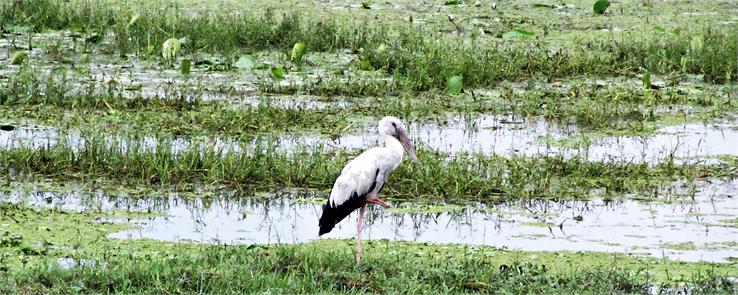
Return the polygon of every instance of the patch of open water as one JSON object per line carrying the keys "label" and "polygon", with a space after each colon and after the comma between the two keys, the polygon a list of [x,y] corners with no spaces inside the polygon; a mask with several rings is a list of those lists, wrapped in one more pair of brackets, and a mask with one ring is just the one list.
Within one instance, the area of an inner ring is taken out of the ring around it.
{"label": "patch of open water", "polygon": [[[738,180],[723,182],[701,182],[693,198],[680,195],[680,188],[656,202],[640,202],[632,200],[553,201],[529,200],[496,205],[476,203],[461,206],[431,205],[431,209],[410,203],[394,204],[400,206],[387,210],[369,207],[363,238],[422,242],[482,245],[533,251],[589,251],[618,252],[688,261],[727,262],[730,257],[738,257],[738,228],[734,220],[738,215]],[[116,222],[131,222],[140,228],[109,234],[110,238],[129,239],[145,238],[169,241],[187,241],[207,243],[246,244],[302,243],[318,239],[317,232],[322,199],[301,198],[294,195],[229,201],[227,197],[201,194],[186,200],[176,194],[154,199],[128,199],[108,195],[103,192],[88,194],[75,190],[63,193],[44,192],[39,190],[14,190],[9,193],[0,193],[0,200],[79,211],[90,210],[162,211],[160,216],[136,219],[106,220]],[[353,238],[356,233],[355,212],[322,238]]]}

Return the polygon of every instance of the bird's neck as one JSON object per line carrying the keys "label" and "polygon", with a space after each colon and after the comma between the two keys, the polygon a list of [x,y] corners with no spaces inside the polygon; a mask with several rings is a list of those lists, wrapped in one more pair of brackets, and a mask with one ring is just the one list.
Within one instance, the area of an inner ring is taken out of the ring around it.
{"label": "bird's neck", "polygon": [[404,153],[404,149],[402,145],[399,140],[394,137],[390,135],[383,135],[383,136],[385,143],[385,147],[390,150],[393,154],[397,155],[401,160]]}

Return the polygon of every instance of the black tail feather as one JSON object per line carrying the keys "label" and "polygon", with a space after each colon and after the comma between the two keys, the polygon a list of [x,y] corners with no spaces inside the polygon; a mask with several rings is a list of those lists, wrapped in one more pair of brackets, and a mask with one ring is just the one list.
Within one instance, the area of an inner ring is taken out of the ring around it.
{"label": "black tail feather", "polygon": [[351,198],[342,204],[336,207],[332,207],[329,201],[323,205],[323,209],[322,214],[319,220],[319,236],[330,232],[335,226],[339,222],[346,218],[352,212],[364,205],[364,198],[355,194]]}

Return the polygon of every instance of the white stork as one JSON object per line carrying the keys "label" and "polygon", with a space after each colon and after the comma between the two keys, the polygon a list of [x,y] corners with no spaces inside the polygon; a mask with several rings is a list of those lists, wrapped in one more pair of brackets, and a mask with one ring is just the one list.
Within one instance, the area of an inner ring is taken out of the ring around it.
{"label": "white stork", "polygon": [[378,131],[385,143],[385,147],[377,147],[367,150],[352,160],[343,168],[341,173],[336,180],[327,203],[323,207],[322,215],[319,220],[319,236],[331,231],[335,225],[357,209],[360,209],[357,221],[356,257],[358,263],[361,259],[361,238],[362,222],[366,204],[371,203],[388,208],[388,204],[377,196],[383,187],[386,180],[391,172],[400,166],[405,150],[413,160],[418,163],[416,152],[405,131],[403,123],[395,117],[388,116],[379,120]]}

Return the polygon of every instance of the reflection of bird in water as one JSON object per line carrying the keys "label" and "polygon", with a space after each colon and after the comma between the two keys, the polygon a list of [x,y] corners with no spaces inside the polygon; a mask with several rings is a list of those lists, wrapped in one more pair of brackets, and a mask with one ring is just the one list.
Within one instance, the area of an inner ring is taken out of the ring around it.
{"label": "reflection of bird in water", "polygon": [[343,169],[340,175],[335,182],[329,199],[323,207],[323,211],[319,221],[319,236],[331,231],[335,225],[357,209],[359,209],[359,215],[357,220],[356,258],[359,263],[361,259],[361,239],[362,221],[367,203],[375,203],[388,209],[389,205],[377,196],[390,173],[400,165],[405,150],[416,163],[418,161],[415,150],[406,133],[403,123],[397,118],[388,116],[381,119],[378,125],[378,131],[385,142],[385,146],[372,148],[364,152],[349,162]]}

